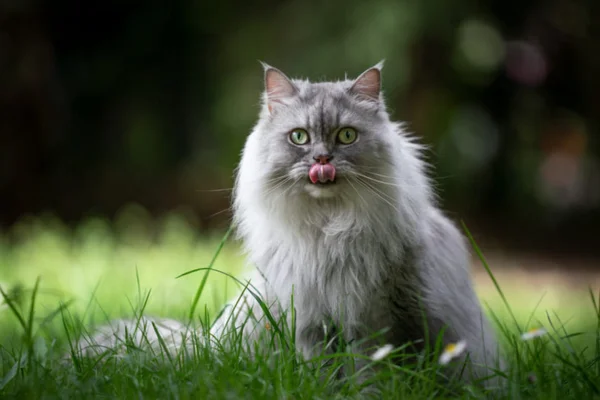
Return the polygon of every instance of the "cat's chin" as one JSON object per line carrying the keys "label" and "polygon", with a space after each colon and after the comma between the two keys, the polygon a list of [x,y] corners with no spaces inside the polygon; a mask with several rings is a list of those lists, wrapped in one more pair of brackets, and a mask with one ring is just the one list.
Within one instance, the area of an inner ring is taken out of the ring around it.
{"label": "cat's chin", "polygon": [[338,185],[334,184],[316,184],[308,183],[304,186],[306,191],[311,197],[319,199],[336,197],[338,194]]}

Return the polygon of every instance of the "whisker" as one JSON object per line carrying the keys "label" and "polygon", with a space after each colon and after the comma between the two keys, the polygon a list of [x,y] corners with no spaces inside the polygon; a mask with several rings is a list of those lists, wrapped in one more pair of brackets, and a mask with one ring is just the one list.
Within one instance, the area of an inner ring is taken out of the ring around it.
{"label": "whisker", "polygon": [[[362,166],[362,169],[366,169],[368,170],[370,175],[378,176],[383,178],[387,178],[394,179],[393,177],[379,173],[374,172],[370,171],[370,170],[377,169],[379,168],[375,167]],[[456,177],[456,175],[444,175],[442,176],[432,176],[431,179],[431,184],[435,185],[435,181],[440,181],[448,179],[451,179]]]}
{"label": "whisker", "polygon": [[398,208],[389,200],[394,200],[390,198],[385,194],[386,193],[381,192],[370,185],[366,182],[357,177],[355,177],[356,181],[362,184],[363,186],[364,187],[368,189],[374,194],[390,206],[397,212],[399,212]]}
{"label": "whisker", "polygon": [[[396,182],[388,182],[373,178],[373,177],[353,171],[352,174],[359,176],[374,182],[390,186],[393,186],[402,189],[409,188],[413,188],[420,187],[420,185],[401,184]],[[392,178],[390,177],[385,175],[379,174],[375,174],[381,176],[388,178]],[[432,186],[435,186],[435,183],[431,183]]]}
{"label": "whisker", "polygon": [[363,204],[367,205],[368,204],[364,198],[360,193],[358,189],[352,184],[352,180],[350,179],[347,180],[347,181],[357,194],[363,202]]}
{"label": "whisker", "polygon": [[369,171],[369,174],[375,176],[381,177],[383,178],[387,178],[393,180],[395,180],[396,179],[392,176],[387,175],[375,172]]}
{"label": "whisker", "polygon": [[222,189],[199,189],[195,191],[197,192],[228,192],[233,190],[233,188],[224,188]]}
{"label": "whisker", "polygon": [[275,183],[279,181],[284,180],[290,178],[288,175],[279,175],[266,179],[261,177],[261,178],[254,179],[250,181],[246,180],[244,181],[247,183],[253,183],[251,184],[257,183],[261,183],[267,185]]}
{"label": "whisker", "polygon": [[270,188],[265,194],[265,196],[269,196],[270,195],[275,191],[280,188],[284,185],[293,180],[293,178],[289,177],[285,177],[285,178]]}
{"label": "whisker", "polygon": [[294,180],[290,178],[290,180],[293,180],[293,182],[289,185],[275,197],[276,198],[272,200],[275,202],[276,201],[293,187],[293,185],[299,181],[301,179],[299,178],[298,178]]}
{"label": "whisker", "polygon": [[367,175],[362,174],[357,172],[352,172],[356,175],[372,181],[375,182],[391,186],[398,187],[402,187],[402,186],[396,183],[388,182],[376,179]]}
{"label": "whisker", "polygon": [[228,207],[224,209],[212,214],[207,217],[207,219],[210,219],[214,217],[223,213],[231,210],[231,207]]}
{"label": "whisker", "polygon": [[252,182],[252,183],[261,182],[267,185],[273,184],[290,178],[287,176],[283,175],[285,176],[278,176],[268,179],[265,180],[261,179],[257,179],[253,181]]}
{"label": "whisker", "polygon": [[378,193],[384,197],[392,202],[394,202],[395,198],[391,195],[382,190],[383,189],[378,188],[372,184],[367,181],[362,180],[362,179],[357,177],[356,179],[359,181],[363,182],[365,184],[375,192]]}

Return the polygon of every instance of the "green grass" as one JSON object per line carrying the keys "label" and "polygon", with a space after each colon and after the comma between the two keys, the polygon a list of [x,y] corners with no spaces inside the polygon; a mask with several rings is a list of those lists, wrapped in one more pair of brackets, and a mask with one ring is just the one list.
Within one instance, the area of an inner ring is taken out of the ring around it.
{"label": "green grass", "polygon": [[[364,386],[361,382],[364,370],[352,371],[342,379],[333,379],[339,369],[352,364],[354,357],[347,349],[312,362],[298,361],[291,349],[294,328],[275,323],[264,333],[273,345],[251,359],[235,331],[228,339],[233,343],[228,350],[208,350],[196,344],[186,353],[172,354],[130,346],[124,356],[77,357],[70,363],[63,359],[73,338],[88,328],[116,317],[133,316],[142,311],[146,314],[187,320],[191,313],[196,321],[206,322],[206,315],[216,315],[221,305],[239,289],[225,274],[200,271],[177,278],[188,271],[209,267],[238,276],[242,272],[243,261],[236,243],[229,241],[220,249],[223,232],[213,237],[200,237],[182,215],[173,214],[154,224],[141,209],[133,207],[114,221],[91,219],[71,231],[50,216],[25,220],[0,236],[0,285],[7,298],[0,310],[0,397],[5,398],[158,398],[162,399],[213,398],[350,398],[359,396]],[[505,373],[506,388],[503,398],[600,398],[600,310],[597,296],[587,292],[532,293],[524,285],[495,283],[489,280],[478,282],[478,291],[497,325],[511,368]],[[430,398],[482,398],[493,395],[475,386],[462,386],[457,382],[443,385],[438,378],[448,370],[434,362],[437,357],[392,363],[410,355],[399,349],[382,361],[369,363],[377,369],[366,381],[381,390],[379,398],[425,399]],[[543,325],[551,333],[531,341],[521,341],[521,331]],[[560,304],[553,303],[559,295]]]}

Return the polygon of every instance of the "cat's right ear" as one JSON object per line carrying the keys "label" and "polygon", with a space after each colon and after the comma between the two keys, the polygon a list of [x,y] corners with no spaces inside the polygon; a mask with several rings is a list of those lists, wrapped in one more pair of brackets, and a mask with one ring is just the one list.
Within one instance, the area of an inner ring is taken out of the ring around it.
{"label": "cat's right ear", "polygon": [[296,95],[298,90],[291,80],[281,71],[265,63],[261,62],[264,69],[264,77],[266,97],[267,105],[269,112],[272,112],[273,108],[279,104],[283,103],[286,99]]}

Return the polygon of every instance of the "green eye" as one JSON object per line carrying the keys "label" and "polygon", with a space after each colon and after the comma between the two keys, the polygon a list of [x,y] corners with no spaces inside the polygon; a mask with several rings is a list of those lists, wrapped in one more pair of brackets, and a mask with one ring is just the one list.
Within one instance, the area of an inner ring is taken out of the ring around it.
{"label": "green eye", "polygon": [[308,134],[305,130],[301,129],[294,129],[290,134],[290,140],[295,144],[299,145],[303,145],[309,142],[309,136]]}
{"label": "green eye", "polygon": [[353,143],[356,139],[357,137],[357,133],[355,129],[347,127],[348,128],[342,128],[338,133],[338,140],[343,144],[349,144]]}

